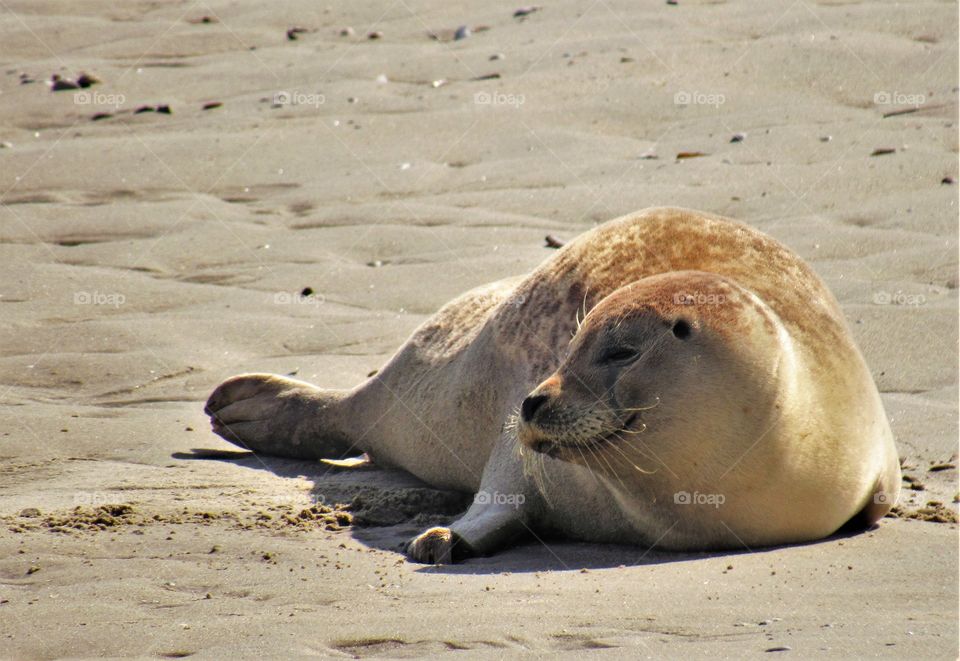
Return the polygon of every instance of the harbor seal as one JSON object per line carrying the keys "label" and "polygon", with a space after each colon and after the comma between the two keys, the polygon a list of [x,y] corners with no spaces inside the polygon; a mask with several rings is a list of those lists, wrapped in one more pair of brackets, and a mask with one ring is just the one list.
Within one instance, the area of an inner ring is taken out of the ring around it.
{"label": "harbor seal", "polygon": [[421,325],[377,375],[350,391],[332,391],[276,375],[249,374],[233,377],[216,388],[205,406],[217,435],[255,452],[310,459],[366,454],[374,463],[400,468],[437,487],[475,493],[473,505],[448,527],[431,528],[410,541],[407,555],[420,562],[452,562],[504,548],[526,533],[681,550],[751,548],[821,539],[846,525],[869,526],[891,509],[899,493],[900,467],[890,428],[875,384],[832,295],[810,267],[779,242],[743,224],[709,214],[676,208],[653,208],[607,222],[577,237],[528,275],[482,286],[452,301]]}

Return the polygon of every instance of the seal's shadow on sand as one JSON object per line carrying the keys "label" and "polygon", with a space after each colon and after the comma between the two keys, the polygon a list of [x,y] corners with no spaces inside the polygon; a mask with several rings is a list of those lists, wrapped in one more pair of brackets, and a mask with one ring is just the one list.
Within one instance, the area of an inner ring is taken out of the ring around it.
{"label": "seal's shadow on sand", "polygon": [[[355,520],[350,532],[354,539],[367,546],[402,554],[408,541],[428,527],[448,524],[467,509],[472,499],[470,494],[435,489],[401,471],[382,468],[342,469],[323,464],[256,454],[252,452],[194,449],[189,453],[172,453],[176,460],[216,460],[251,469],[268,471],[280,477],[309,479],[313,483],[311,494],[315,502],[331,505],[339,503],[349,504]],[[488,574],[508,572],[569,571],[694,561],[707,558],[766,552],[781,547],[710,552],[683,553],[627,546],[580,543],[540,536],[532,532],[515,546],[489,557],[477,557],[455,565],[423,566],[421,572],[451,574]],[[827,539],[843,538],[858,534],[861,530],[844,530]]]}

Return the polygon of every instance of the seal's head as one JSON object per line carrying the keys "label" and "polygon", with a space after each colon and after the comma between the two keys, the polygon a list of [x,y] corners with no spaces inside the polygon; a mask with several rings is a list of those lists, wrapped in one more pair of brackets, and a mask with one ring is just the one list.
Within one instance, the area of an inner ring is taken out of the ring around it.
{"label": "seal's head", "polygon": [[672,476],[672,482],[691,486],[722,477],[776,416],[785,390],[778,385],[792,368],[790,340],[775,314],[752,293],[716,274],[688,271],[651,276],[614,291],[589,312],[572,340],[569,354],[555,372],[523,400],[516,431],[523,450],[586,466],[635,493],[660,481],[651,474]]}

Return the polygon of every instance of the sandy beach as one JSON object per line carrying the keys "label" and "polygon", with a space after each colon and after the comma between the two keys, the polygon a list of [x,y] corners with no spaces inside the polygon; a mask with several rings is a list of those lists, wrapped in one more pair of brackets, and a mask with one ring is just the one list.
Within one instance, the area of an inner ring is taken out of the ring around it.
{"label": "sandy beach", "polygon": [[[373,3],[1,0],[0,25],[0,656],[7,658],[116,657],[510,657],[596,654],[617,658],[835,657],[958,658],[958,15],[956,3],[934,2],[551,2],[535,8],[494,1],[467,7],[429,0]],[[608,219],[657,204],[690,207],[739,219],[780,240],[808,261],[836,295],[882,395],[901,457],[905,482],[896,512],[870,531],[792,547],[701,555],[536,539],[495,556],[437,568],[407,562],[400,549],[408,538],[463,511],[471,495],[437,491],[393,470],[337,471],[323,465],[242,453],[210,432],[202,403],[219,381],[240,372],[274,372],[332,388],[350,388],[382,365],[413,329],[452,297],[483,283],[528,272],[552,254],[544,236],[567,240]]]}

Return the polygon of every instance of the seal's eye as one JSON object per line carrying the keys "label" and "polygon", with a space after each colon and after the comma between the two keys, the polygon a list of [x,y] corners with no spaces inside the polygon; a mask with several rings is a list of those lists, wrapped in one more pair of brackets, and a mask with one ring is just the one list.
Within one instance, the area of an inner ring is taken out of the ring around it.
{"label": "seal's eye", "polygon": [[687,339],[692,333],[690,325],[687,321],[681,319],[676,321],[672,327],[672,331],[675,337],[682,340]]}
{"label": "seal's eye", "polygon": [[637,352],[627,347],[614,347],[602,355],[601,362],[605,363],[614,362],[624,362],[634,358],[637,354]]}

